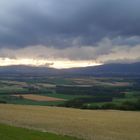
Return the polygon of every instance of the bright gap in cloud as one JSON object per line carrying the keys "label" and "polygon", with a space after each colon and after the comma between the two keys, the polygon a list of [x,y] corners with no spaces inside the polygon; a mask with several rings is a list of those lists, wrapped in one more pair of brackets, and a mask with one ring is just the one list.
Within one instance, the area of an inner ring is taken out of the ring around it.
{"label": "bright gap in cloud", "polygon": [[39,67],[43,66],[48,67],[60,69],[67,68],[81,67],[94,66],[101,65],[101,63],[97,63],[93,61],[76,61],[72,60],[74,61],[70,60],[53,60],[37,59],[38,60],[32,59],[16,59],[4,58],[0,58],[0,66],[18,65],[24,65],[35,66]]}

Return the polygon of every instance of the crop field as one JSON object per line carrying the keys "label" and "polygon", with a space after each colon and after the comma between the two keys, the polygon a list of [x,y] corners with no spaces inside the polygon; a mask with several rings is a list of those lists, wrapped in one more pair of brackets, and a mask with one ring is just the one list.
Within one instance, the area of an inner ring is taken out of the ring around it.
{"label": "crop field", "polygon": [[140,138],[140,112],[122,111],[102,110],[98,111],[88,110],[72,109],[57,107],[32,106],[20,105],[7,105],[1,104],[0,107],[0,123],[10,124],[11,125],[20,127],[24,127],[32,129],[36,129],[42,131],[52,132],[57,134],[66,135],[72,136],[84,139],[85,140],[139,140]]}
{"label": "crop field", "polygon": [[59,101],[66,101],[64,99],[51,97],[39,95],[31,94],[21,94],[23,95],[19,94],[14,95],[12,96],[18,97],[22,97],[22,98],[31,100],[36,101],[46,101],[50,102]]}
{"label": "crop field", "polygon": [[119,86],[117,87],[122,86],[123,87],[124,86],[128,86],[132,84],[131,82],[123,81],[123,79],[119,78],[114,79],[112,78],[95,78],[91,77],[85,78],[86,77],[82,78],[71,78],[70,80],[78,84],[84,85],[86,82],[86,84],[92,86],[93,85],[97,85],[112,86]]}

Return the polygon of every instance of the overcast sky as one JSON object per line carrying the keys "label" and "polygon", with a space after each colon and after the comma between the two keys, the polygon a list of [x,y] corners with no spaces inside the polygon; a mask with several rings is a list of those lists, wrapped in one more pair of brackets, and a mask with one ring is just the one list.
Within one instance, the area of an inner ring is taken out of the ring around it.
{"label": "overcast sky", "polygon": [[21,1],[17,0],[0,0],[0,58],[4,58],[17,59],[21,58],[42,59],[48,59],[53,60],[62,59],[85,61],[93,61],[101,63],[124,62],[132,62],[139,61],[140,57],[140,0],[25,0]]}

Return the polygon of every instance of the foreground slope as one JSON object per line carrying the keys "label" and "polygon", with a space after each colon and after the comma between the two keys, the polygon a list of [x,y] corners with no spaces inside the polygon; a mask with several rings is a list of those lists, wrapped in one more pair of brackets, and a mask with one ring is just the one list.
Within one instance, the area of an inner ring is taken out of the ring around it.
{"label": "foreground slope", "polygon": [[99,111],[85,110],[71,109],[63,108],[51,107],[33,106],[11,105],[2,105],[1,103],[0,108],[0,122],[12,125],[30,128],[32,128],[44,131],[53,132],[60,134],[69,135],[77,137],[86,139],[87,140],[139,140],[140,138],[140,112],[134,112],[112,111]]}

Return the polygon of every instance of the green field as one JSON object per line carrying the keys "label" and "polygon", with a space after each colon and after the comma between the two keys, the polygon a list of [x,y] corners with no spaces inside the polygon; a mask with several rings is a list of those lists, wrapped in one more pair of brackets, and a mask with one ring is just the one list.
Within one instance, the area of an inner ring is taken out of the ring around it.
{"label": "green field", "polygon": [[[107,78],[101,77],[103,78],[91,77],[65,77],[61,76],[56,77],[52,76],[43,77],[39,76],[35,77],[36,76],[26,77],[16,76],[6,77],[5,75],[4,79],[0,79],[0,103],[14,104],[29,105],[52,106],[59,106],[76,108],[85,109],[106,109],[129,110],[140,110],[140,79],[138,78],[121,78],[117,77],[113,78],[114,77]],[[16,94],[20,94],[22,97],[22,94],[34,94],[52,97],[63,99],[67,99],[64,101],[36,101],[29,99],[15,97],[11,96]]]}
{"label": "green field", "polygon": [[0,125],[0,139],[3,140],[78,140],[77,138],[66,136],[62,136],[50,133],[37,131],[29,129],[21,128],[7,125],[1,124]]}

